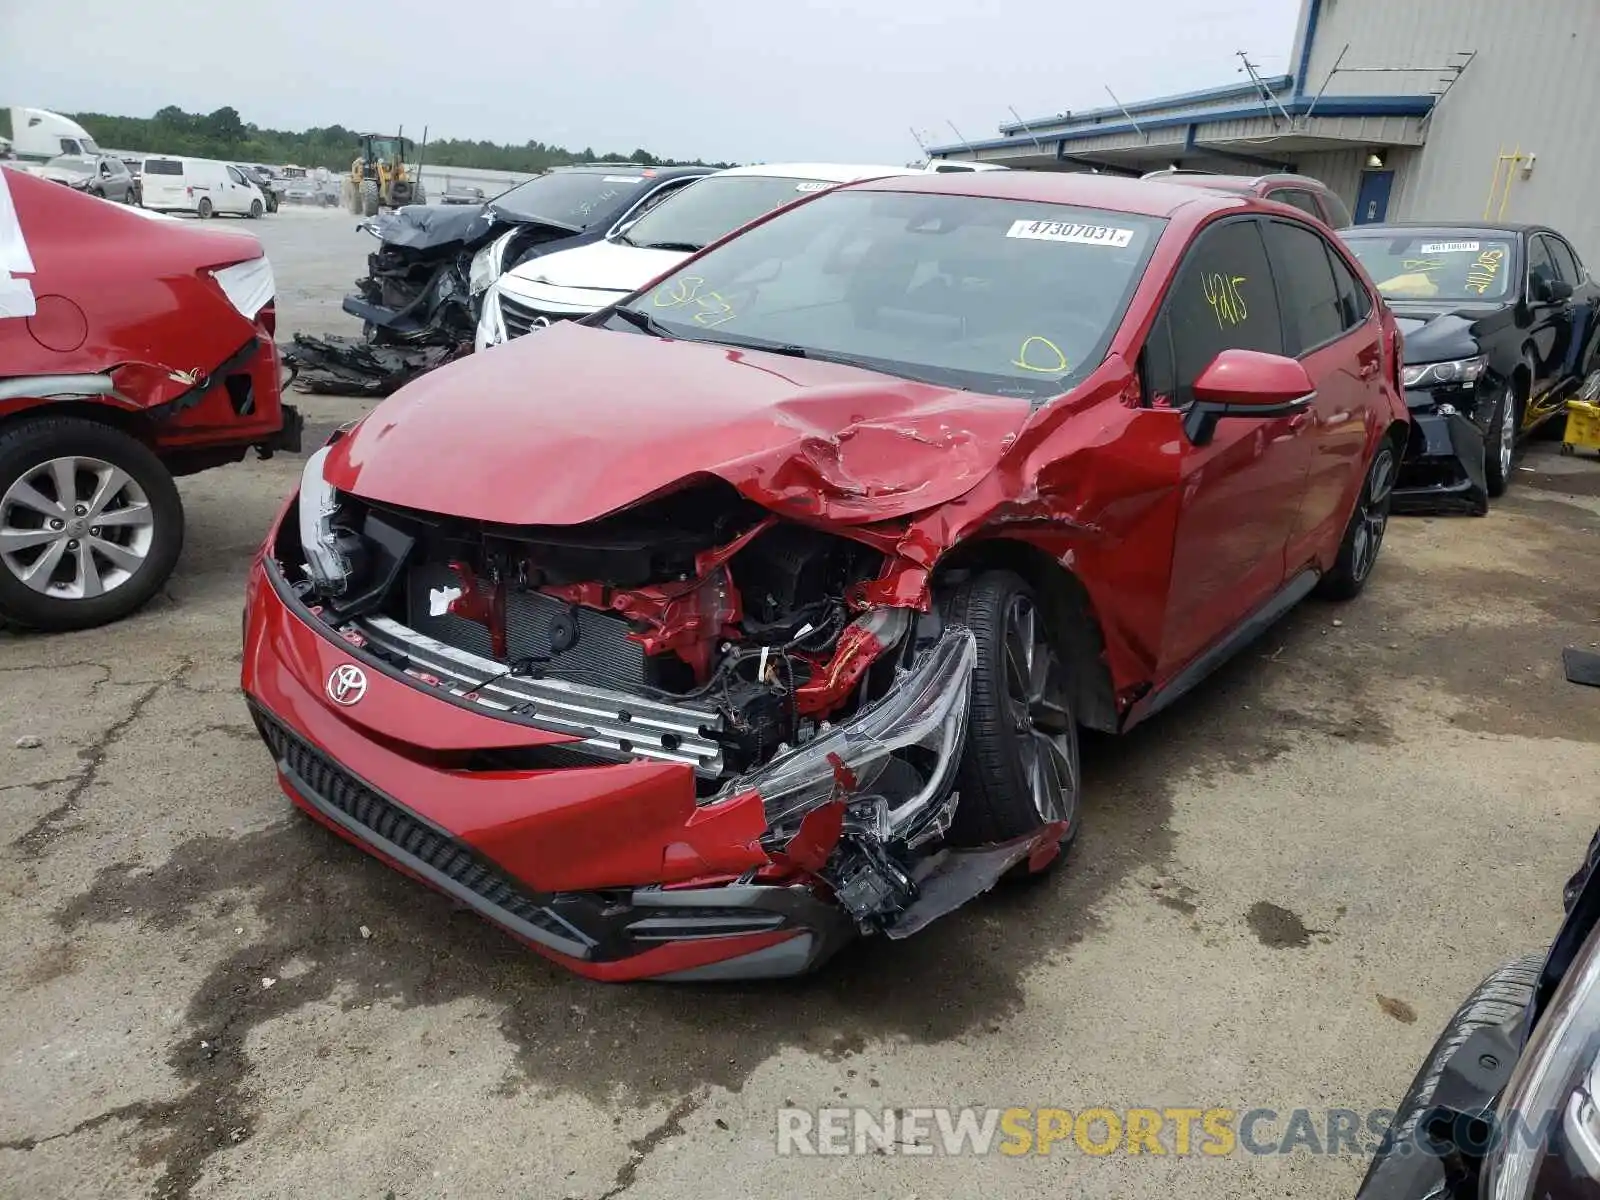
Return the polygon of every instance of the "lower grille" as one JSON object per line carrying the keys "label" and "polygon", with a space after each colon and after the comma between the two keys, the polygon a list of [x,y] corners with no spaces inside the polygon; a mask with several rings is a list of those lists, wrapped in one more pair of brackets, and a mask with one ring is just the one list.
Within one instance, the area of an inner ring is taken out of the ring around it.
{"label": "lower grille", "polygon": [[568,319],[564,316],[542,313],[536,308],[511,299],[502,294],[499,298],[503,323],[509,338],[521,336],[559,320]]}
{"label": "lower grille", "polygon": [[508,924],[529,926],[545,935],[538,940],[556,944],[569,953],[583,954],[594,942],[460,842],[419,819],[361,781],[261,709],[254,710],[259,730],[278,761],[313,793],[307,800],[319,800],[359,826],[380,849],[396,848],[474,894],[486,906],[512,919]]}

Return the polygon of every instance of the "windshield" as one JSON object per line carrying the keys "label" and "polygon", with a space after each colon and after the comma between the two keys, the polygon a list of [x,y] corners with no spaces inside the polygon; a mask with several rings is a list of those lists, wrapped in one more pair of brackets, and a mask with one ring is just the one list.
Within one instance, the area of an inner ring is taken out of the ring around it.
{"label": "windshield", "polygon": [[671,336],[733,344],[854,363],[926,382],[1044,400],[1065,390],[1099,364],[1165,223],[1154,218],[1049,204],[951,195],[842,191],[785,212],[687,264],[632,302],[627,328],[648,324]]}
{"label": "windshield", "polygon": [[808,194],[833,186],[830,182],[789,178],[744,175],[740,176],[712,176],[696,182],[657,206],[627,230],[627,241],[638,247],[691,251],[698,249],[771,210]]}
{"label": "windshield", "polygon": [[1489,235],[1458,231],[1408,231],[1402,234],[1343,234],[1344,241],[1376,283],[1381,294],[1392,300],[1457,301],[1465,302],[1505,298],[1514,269],[1514,240],[1501,234]]}
{"label": "windshield", "polygon": [[596,171],[554,172],[535,178],[500,195],[493,203],[494,210],[522,220],[545,220],[582,229],[610,221],[624,198],[632,199],[647,179],[641,174],[620,169],[614,173]]}

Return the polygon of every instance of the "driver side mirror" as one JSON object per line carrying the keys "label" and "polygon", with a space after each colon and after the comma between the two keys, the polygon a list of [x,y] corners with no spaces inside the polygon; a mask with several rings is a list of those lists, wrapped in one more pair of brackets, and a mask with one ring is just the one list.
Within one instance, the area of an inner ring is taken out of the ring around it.
{"label": "driver side mirror", "polygon": [[1571,284],[1561,278],[1552,279],[1540,276],[1534,276],[1535,299],[1542,303],[1560,303],[1571,299],[1574,290]]}
{"label": "driver side mirror", "polygon": [[1306,410],[1315,399],[1314,385],[1303,365],[1296,358],[1230,347],[1220,352],[1200,374],[1191,387],[1193,399],[1184,416],[1183,429],[1192,444],[1199,446],[1209,443],[1219,420],[1226,417],[1263,419],[1290,415]]}

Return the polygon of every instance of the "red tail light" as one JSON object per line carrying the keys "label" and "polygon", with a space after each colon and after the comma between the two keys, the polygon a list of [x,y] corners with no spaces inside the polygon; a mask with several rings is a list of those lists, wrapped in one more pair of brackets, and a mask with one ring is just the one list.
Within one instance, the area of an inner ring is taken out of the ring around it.
{"label": "red tail light", "polygon": [[193,198],[194,194],[194,188],[191,186],[185,188],[186,193],[189,198]]}
{"label": "red tail light", "polygon": [[275,297],[265,304],[259,311],[257,315],[258,322],[270,336],[275,336],[276,326]]}

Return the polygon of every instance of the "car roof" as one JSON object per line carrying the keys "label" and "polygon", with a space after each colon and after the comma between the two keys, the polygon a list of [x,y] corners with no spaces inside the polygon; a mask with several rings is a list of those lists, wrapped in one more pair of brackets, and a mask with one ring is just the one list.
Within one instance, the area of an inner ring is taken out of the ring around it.
{"label": "car roof", "polygon": [[1212,173],[1203,171],[1179,169],[1175,171],[1152,172],[1142,176],[1143,181],[1152,182],[1170,180],[1190,186],[1220,190],[1249,191],[1266,184],[1301,187],[1319,191],[1330,191],[1328,185],[1314,177],[1288,172],[1271,172],[1253,175]]}
{"label": "car roof", "polygon": [[1254,209],[1278,211],[1278,206],[1258,201],[1252,197],[1196,188],[1182,184],[1093,174],[1029,171],[929,173],[918,171],[896,177],[858,183],[850,190],[875,190],[957,195],[1098,208],[1166,219],[1182,209],[1194,207],[1198,215],[1232,209]]}
{"label": "car roof", "polygon": [[818,163],[780,163],[740,166],[716,172],[717,176],[751,176],[846,183],[875,178],[921,174],[919,169],[901,166]]}

